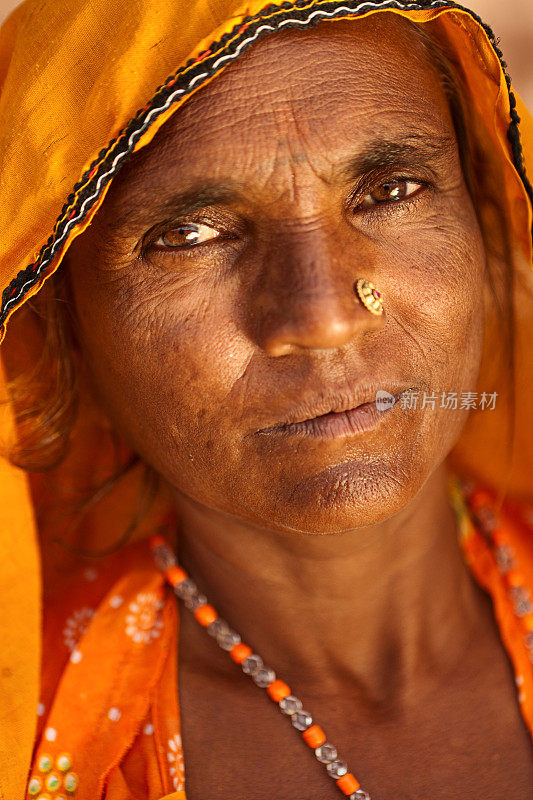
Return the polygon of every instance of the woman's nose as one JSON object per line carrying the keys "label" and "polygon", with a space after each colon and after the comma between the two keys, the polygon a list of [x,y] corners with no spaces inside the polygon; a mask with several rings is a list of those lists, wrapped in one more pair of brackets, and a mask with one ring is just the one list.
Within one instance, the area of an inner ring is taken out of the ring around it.
{"label": "woman's nose", "polygon": [[[356,283],[361,278],[377,282],[375,267],[359,254],[339,248],[339,244],[318,243],[315,238],[313,249],[302,252],[301,246],[291,254],[288,248],[281,258],[273,252],[262,275],[261,290],[255,294],[254,311],[257,344],[270,355],[281,356],[302,350],[328,350],[342,347],[364,332],[381,328],[385,322],[385,311],[380,315],[374,314],[364,305],[356,290]],[[381,293],[380,285],[376,283],[376,289]]]}

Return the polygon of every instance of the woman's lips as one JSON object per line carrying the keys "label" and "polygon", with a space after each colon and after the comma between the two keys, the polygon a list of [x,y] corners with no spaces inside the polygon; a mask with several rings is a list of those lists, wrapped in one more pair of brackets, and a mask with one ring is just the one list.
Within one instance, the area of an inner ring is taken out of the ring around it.
{"label": "woman's lips", "polygon": [[341,412],[332,412],[301,422],[271,428],[264,432],[273,435],[290,436],[294,435],[333,439],[348,436],[358,435],[375,428],[392,409],[396,403],[382,410],[377,407],[375,401],[362,404],[353,409]]}

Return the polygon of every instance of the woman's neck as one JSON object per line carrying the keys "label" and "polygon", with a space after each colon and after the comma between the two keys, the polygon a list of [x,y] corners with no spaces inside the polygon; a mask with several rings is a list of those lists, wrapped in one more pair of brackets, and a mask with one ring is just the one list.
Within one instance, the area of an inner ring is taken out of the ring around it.
{"label": "woman's neck", "polygon": [[334,694],[349,685],[364,705],[408,703],[454,667],[465,651],[473,628],[487,613],[487,602],[463,563],[457,538],[457,522],[448,498],[446,469],[444,465],[432,474],[415,498],[400,512],[382,523],[336,534],[314,534],[265,530],[205,508],[179,494],[176,498],[180,519],[179,560],[221,615],[282,679],[308,694]]}

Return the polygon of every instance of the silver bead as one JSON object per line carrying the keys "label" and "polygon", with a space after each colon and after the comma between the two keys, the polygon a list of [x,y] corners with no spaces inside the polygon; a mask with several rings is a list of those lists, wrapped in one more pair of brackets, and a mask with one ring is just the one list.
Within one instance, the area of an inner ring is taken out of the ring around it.
{"label": "silver bead", "polygon": [[330,776],[336,779],[341,777],[348,773],[348,767],[346,762],[339,760],[335,760],[328,764],[326,768]]}
{"label": "silver bead", "polygon": [[365,791],[360,789],[355,792],[350,795],[349,794],[348,800],[371,800],[370,795]]}
{"label": "silver bead", "polygon": [[500,572],[504,573],[516,567],[516,564],[513,557],[513,553],[510,547],[505,544],[503,544],[496,547],[495,552],[496,561]]}
{"label": "silver bead", "polygon": [[298,711],[300,711],[303,707],[302,701],[293,695],[289,695],[278,702],[279,707],[282,712],[287,715],[291,715]]}
{"label": "silver bead", "polygon": [[252,678],[257,685],[261,688],[265,688],[271,684],[275,679],[276,675],[273,669],[266,667],[262,667],[255,670],[252,675]]}
{"label": "silver bead", "polygon": [[241,638],[239,634],[234,631],[230,629],[229,631],[223,632],[216,637],[216,640],[219,646],[224,650],[229,651],[236,645],[241,643]]}
{"label": "silver bead", "polygon": [[518,617],[523,617],[533,612],[533,605],[529,599],[515,601],[514,606],[515,612]]}
{"label": "silver bead", "polygon": [[458,480],[459,487],[463,494],[467,497],[472,494],[475,488],[474,483],[467,479]]}
{"label": "silver bead", "polygon": [[208,625],[206,629],[209,634],[214,638],[216,638],[223,633],[228,633],[230,630],[230,626],[226,621],[221,618],[218,618]]}
{"label": "silver bead", "polygon": [[310,727],[313,723],[313,719],[309,712],[304,710],[300,710],[295,712],[291,717],[291,721],[294,727],[299,731],[303,731]]}
{"label": "silver bead", "polygon": [[533,604],[531,603],[530,596],[528,589],[522,586],[513,586],[510,590],[511,597],[513,602],[514,609],[517,616],[522,617],[529,613],[533,612]]}
{"label": "silver bead", "polygon": [[179,583],[175,588],[175,592],[178,597],[183,600],[188,597],[194,595],[198,590],[196,584],[189,577]]}
{"label": "silver bead", "polygon": [[258,655],[253,653],[244,659],[241,665],[244,673],[248,675],[252,675],[258,669],[262,668],[264,665],[263,659]]}
{"label": "silver bead", "polygon": [[170,548],[166,545],[158,545],[154,550],[154,558],[160,570],[165,570],[172,566],[176,566],[176,559],[174,554]]}
{"label": "silver bead", "polygon": [[200,606],[207,604],[207,597],[199,592],[197,592],[189,596],[184,599],[185,606],[189,609],[193,611]]}
{"label": "silver bead", "polygon": [[497,527],[497,521],[493,511],[489,506],[479,506],[476,510],[474,515],[478,523],[486,533],[492,532]]}
{"label": "silver bead", "polygon": [[327,742],[326,742],[315,749],[315,755],[318,760],[322,763],[327,764],[337,759],[337,750],[334,746]]}

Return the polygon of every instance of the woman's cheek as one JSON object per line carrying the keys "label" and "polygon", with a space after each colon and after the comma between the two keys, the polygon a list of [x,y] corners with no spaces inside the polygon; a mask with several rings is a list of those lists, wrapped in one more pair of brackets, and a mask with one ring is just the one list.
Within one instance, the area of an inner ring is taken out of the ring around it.
{"label": "woman's cheek", "polygon": [[403,230],[389,241],[386,256],[387,261],[393,266],[388,275],[389,292],[396,297],[406,314],[412,313],[420,318],[422,333],[426,324],[437,338],[446,341],[460,340],[472,326],[483,307],[483,292],[485,257],[483,241],[471,204],[467,204],[463,217],[458,212],[458,204],[453,204],[451,208],[444,206],[439,213],[435,213]]}
{"label": "woman's cheek", "polygon": [[164,288],[131,295],[115,309],[121,334],[122,347],[117,347],[115,351],[124,386],[138,412],[147,413],[152,417],[153,424],[165,427],[173,426],[176,419],[182,420],[180,429],[186,437],[199,435],[200,430],[209,426],[225,402],[225,397],[246,367],[244,344],[228,316],[220,297],[204,286],[200,292],[191,287],[188,297],[168,283]]}

